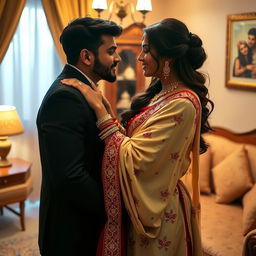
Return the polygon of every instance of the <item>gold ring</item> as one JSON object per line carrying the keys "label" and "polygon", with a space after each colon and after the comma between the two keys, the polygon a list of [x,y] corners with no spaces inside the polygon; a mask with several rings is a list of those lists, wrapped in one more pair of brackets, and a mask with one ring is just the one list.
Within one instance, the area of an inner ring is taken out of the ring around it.
{"label": "gold ring", "polygon": [[78,84],[81,85],[83,84],[79,81]]}

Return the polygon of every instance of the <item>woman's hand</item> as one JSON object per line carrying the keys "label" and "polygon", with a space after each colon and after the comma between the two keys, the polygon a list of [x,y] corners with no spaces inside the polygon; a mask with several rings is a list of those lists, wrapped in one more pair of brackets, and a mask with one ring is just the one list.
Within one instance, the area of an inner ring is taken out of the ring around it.
{"label": "woman's hand", "polygon": [[87,101],[90,107],[94,110],[97,117],[98,118],[100,118],[108,113],[105,106],[104,105],[103,100],[103,96],[100,90],[98,90],[96,86],[92,85],[93,88],[89,87],[91,86],[86,85],[82,82],[75,78],[71,78],[69,79],[64,79],[60,81],[63,83],[63,84],[71,86],[79,90],[83,95]]}

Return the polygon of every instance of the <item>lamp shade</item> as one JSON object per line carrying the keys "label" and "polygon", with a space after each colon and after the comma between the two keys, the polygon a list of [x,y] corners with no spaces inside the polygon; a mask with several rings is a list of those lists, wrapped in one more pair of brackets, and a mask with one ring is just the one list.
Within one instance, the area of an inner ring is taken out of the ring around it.
{"label": "lamp shade", "polygon": [[15,107],[13,106],[4,105],[0,105],[0,136],[7,136],[16,135],[22,133],[23,133],[24,130],[21,122]]}
{"label": "lamp shade", "polygon": [[136,8],[137,11],[152,11],[152,7],[151,0],[138,0]]}
{"label": "lamp shade", "polygon": [[107,8],[107,1],[105,0],[93,0],[92,7],[94,9],[106,10]]}

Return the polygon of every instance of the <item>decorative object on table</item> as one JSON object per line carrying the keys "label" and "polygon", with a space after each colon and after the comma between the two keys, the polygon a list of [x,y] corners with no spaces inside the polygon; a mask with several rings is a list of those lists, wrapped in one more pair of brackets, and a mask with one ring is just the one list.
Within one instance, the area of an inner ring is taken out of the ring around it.
{"label": "decorative object on table", "polygon": [[123,75],[124,77],[124,79],[129,80],[134,80],[136,79],[136,75],[134,70],[132,66],[131,68],[131,65],[128,65],[124,71]]}
{"label": "decorative object on table", "polygon": [[256,35],[256,12],[250,13],[228,15],[227,20],[227,34],[226,57],[226,87],[231,88],[243,89],[248,90],[256,90],[256,41],[255,43]]}
{"label": "decorative object on table", "polygon": [[130,94],[126,91],[125,91],[121,94],[121,98],[117,103],[117,109],[126,109],[130,108],[131,99]]}
{"label": "decorative object on table", "polygon": [[0,168],[3,167],[11,166],[11,162],[7,161],[7,156],[10,151],[11,147],[11,143],[8,139],[8,135],[9,136],[15,135],[23,133],[24,130],[21,122],[15,107],[14,106],[4,105],[0,105]]}

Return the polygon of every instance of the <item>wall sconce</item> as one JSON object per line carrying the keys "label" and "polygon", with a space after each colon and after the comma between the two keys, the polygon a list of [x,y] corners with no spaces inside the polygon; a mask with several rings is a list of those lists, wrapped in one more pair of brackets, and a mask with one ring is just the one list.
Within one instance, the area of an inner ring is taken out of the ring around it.
{"label": "wall sconce", "polygon": [[[115,11],[116,15],[120,18],[120,24],[122,24],[123,19],[127,16],[128,12],[129,9],[130,11],[133,22],[136,22],[134,17],[135,9],[133,3],[129,2],[125,4],[123,0],[120,0],[118,4],[117,0],[112,0],[110,3],[109,8],[108,10],[110,14],[108,19],[110,20]],[[152,7],[151,0],[138,0],[136,8],[136,10],[141,12],[143,16],[143,22],[145,21],[145,17],[147,12],[152,11]],[[107,10],[107,1],[105,0],[93,0],[92,7],[92,8],[98,12],[98,17],[100,17],[100,13],[104,10]]]}
{"label": "wall sconce", "polygon": [[15,107],[13,106],[4,105],[0,105],[0,168],[3,167],[11,166],[12,164],[7,160],[7,156],[10,151],[11,147],[11,143],[8,139],[8,135],[9,136],[20,134],[24,132],[22,125]]}

